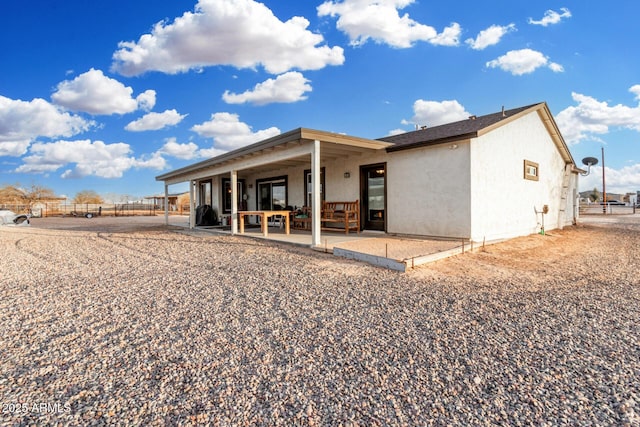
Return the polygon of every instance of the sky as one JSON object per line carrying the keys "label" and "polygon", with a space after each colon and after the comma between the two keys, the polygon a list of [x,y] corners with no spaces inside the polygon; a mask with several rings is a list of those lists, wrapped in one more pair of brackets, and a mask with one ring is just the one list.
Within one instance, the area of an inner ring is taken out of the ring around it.
{"label": "sky", "polygon": [[637,24],[640,2],[633,0],[603,1],[581,0],[520,2],[510,0],[476,1],[378,0],[289,1],[219,0],[182,1],[168,0],[32,0],[3,0],[0,9],[0,184],[44,185],[69,199],[82,190],[93,190],[106,197],[133,200],[164,192],[163,183],[155,180],[159,174],[301,127],[374,139],[413,130],[418,126],[431,126],[546,101],[579,167],[584,156],[597,157],[601,163],[580,181],[580,190],[602,189],[601,153],[604,147],[607,192],[634,192],[640,189],[640,29]]}

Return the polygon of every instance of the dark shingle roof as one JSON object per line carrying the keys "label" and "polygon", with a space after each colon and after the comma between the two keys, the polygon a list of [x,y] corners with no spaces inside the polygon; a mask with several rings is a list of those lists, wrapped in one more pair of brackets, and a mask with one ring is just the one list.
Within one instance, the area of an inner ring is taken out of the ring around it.
{"label": "dark shingle roof", "polygon": [[387,151],[395,151],[423,146],[433,145],[463,139],[473,138],[478,136],[478,132],[485,128],[507,119],[539,104],[530,105],[505,111],[503,116],[502,111],[495,113],[477,117],[473,116],[465,120],[414,131],[378,139],[381,141],[388,142],[395,144],[387,149]]}

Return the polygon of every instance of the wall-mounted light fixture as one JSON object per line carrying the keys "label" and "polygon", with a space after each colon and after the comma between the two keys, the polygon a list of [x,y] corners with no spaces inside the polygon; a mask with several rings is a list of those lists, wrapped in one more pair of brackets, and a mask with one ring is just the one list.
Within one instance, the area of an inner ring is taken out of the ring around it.
{"label": "wall-mounted light fixture", "polygon": [[458,145],[457,144],[453,144],[448,147],[452,150],[454,150],[458,148]]}
{"label": "wall-mounted light fixture", "polygon": [[346,179],[350,178],[350,172],[344,172],[344,178]]}

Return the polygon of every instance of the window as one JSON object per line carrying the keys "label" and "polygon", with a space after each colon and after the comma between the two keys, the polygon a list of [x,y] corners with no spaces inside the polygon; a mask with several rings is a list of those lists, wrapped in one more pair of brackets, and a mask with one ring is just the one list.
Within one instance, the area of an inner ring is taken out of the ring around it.
{"label": "window", "polygon": [[199,182],[199,205],[207,205],[211,206],[212,202],[211,203],[212,197],[211,199],[212,189],[212,184],[211,179],[207,181],[203,181]]}
{"label": "window", "polygon": [[[304,186],[305,202],[305,206],[310,207],[312,206],[312,186],[311,179],[312,177],[310,168],[304,171]],[[321,201],[325,200],[324,194],[325,180],[325,168],[321,166],[320,177],[320,195]]]}
{"label": "window", "polygon": [[539,164],[528,160],[524,160],[524,179],[536,181],[540,180],[539,179]]}
{"label": "window", "polygon": [[257,198],[257,204],[258,210],[282,210],[286,209],[288,201],[287,188],[287,176],[282,176],[280,177],[276,177],[264,179],[256,180],[258,197]]}
{"label": "window", "polygon": [[[223,213],[231,213],[231,209],[232,205],[231,201],[232,197],[231,186],[231,180],[227,178],[223,178],[222,181],[223,194],[222,195],[223,209]],[[240,199],[238,202],[238,210],[247,210],[243,199],[244,192],[245,182],[242,178],[242,180],[238,180],[237,185],[238,196]]]}

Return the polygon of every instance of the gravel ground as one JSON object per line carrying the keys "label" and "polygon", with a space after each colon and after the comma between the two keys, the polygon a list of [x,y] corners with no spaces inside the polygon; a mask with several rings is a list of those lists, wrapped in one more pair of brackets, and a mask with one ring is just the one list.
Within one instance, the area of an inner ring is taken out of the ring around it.
{"label": "gravel ground", "polygon": [[638,249],[640,219],[633,217],[621,224],[603,222],[512,240],[400,274],[296,247],[275,245],[262,241],[168,228],[149,228],[124,232],[64,230],[30,227],[0,227],[0,386],[1,422],[6,425],[56,424],[69,425],[369,425],[640,425],[640,253]]}

